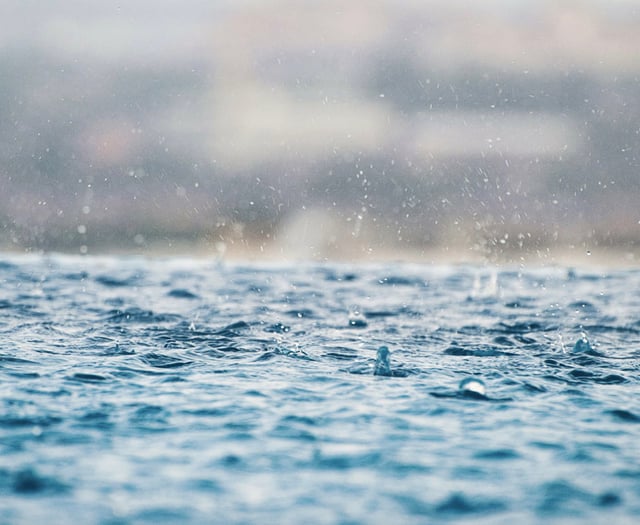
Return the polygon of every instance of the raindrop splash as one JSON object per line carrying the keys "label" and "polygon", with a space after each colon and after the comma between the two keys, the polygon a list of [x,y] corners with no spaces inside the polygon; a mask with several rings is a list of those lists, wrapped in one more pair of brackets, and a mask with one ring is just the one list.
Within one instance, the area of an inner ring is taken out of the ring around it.
{"label": "raindrop splash", "polygon": [[383,376],[392,376],[392,373],[390,363],[390,352],[387,346],[382,346],[378,349],[377,356],[374,371],[374,375]]}
{"label": "raindrop splash", "polygon": [[349,314],[348,319],[348,323],[350,327],[363,328],[367,327],[367,323],[364,315],[356,305],[355,307],[351,308]]}
{"label": "raindrop splash", "polygon": [[587,337],[586,333],[582,332],[581,336],[576,342],[573,347],[573,353],[593,353],[593,348],[589,341],[588,337]]}

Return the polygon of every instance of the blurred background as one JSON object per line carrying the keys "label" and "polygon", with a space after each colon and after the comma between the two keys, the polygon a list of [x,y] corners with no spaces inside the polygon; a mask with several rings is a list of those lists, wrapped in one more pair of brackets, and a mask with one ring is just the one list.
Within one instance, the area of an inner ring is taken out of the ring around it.
{"label": "blurred background", "polygon": [[640,255],[640,10],[636,1],[444,0],[261,1],[243,0],[134,0],[124,3],[90,0],[22,1],[2,4],[0,24],[0,244],[5,250],[86,253],[116,252],[202,254],[223,257],[376,260],[380,259],[521,261],[599,258],[612,263],[633,263]]}

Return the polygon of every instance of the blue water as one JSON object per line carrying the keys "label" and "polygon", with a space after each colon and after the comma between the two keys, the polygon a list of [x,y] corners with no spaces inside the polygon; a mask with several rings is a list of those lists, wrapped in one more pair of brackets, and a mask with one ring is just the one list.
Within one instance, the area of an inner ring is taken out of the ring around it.
{"label": "blue water", "polygon": [[[0,523],[187,523],[330,523],[636,523],[640,510],[640,270],[496,269],[478,266],[360,265],[234,265],[187,259],[59,257],[4,257],[0,262]],[[388,347],[388,363],[375,363],[380,346]]]}

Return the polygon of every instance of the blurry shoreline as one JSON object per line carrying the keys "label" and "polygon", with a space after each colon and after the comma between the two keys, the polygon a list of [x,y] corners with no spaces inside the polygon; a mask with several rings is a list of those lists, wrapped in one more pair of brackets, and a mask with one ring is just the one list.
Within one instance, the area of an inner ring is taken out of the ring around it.
{"label": "blurry shoreline", "polygon": [[17,2],[0,21],[0,246],[13,250],[78,253],[202,253],[227,258],[276,258],[333,260],[458,259],[478,261],[599,260],[634,265],[640,255],[640,61],[640,10],[631,2],[593,2],[430,0],[324,1],[307,3],[284,0],[263,2],[137,0],[121,6],[54,0],[38,8]]}
{"label": "blurry shoreline", "polygon": [[603,246],[587,249],[583,246],[543,246],[533,249],[504,248],[498,253],[486,254],[468,246],[439,246],[388,248],[381,246],[374,247],[356,243],[348,250],[335,248],[327,250],[301,252],[297,250],[291,250],[279,243],[265,244],[261,242],[241,241],[228,244],[205,239],[164,238],[151,241],[142,246],[124,246],[120,243],[62,249],[26,248],[14,245],[0,244],[0,252],[10,256],[23,255],[58,255],[84,257],[101,257],[105,256],[124,257],[132,256],[153,259],[176,258],[189,258],[237,264],[308,263],[350,264],[358,265],[398,263],[403,264],[496,266],[501,267],[551,267],[617,269],[640,269],[640,246],[625,244]]}

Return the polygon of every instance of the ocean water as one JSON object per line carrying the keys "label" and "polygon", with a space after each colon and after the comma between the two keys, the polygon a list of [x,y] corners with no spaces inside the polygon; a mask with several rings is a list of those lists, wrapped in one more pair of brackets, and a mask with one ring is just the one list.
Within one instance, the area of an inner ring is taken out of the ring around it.
{"label": "ocean water", "polygon": [[368,523],[636,523],[640,512],[640,271],[616,270],[497,268],[477,266],[290,264],[224,264],[201,260],[102,257],[24,257],[0,259],[0,523],[94,523],[101,524],[212,523],[345,524]]}

